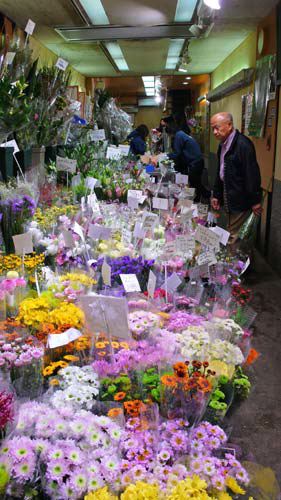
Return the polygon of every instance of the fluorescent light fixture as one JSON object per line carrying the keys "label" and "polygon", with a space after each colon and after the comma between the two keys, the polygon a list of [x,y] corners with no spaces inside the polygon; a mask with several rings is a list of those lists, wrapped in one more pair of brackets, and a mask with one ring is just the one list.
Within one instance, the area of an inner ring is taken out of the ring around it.
{"label": "fluorescent light fixture", "polygon": [[203,0],[204,4],[210,8],[215,10],[219,10],[221,7],[219,1],[220,0]]}
{"label": "fluorescent light fixture", "polygon": [[116,42],[109,42],[105,44],[107,49],[117,66],[119,70],[126,71],[130,70],[129,69],[129,68],[126,61],[124,57],[121,49],[118,43]]}
{"label": "fluorescent light fixture", "polygon": [[186,73],[187,71],[187,70],[183,68],[179,68],[178,71],[181,72]]}
{"label": "fluorescent light fixture", "polygon": [[176,22],[187,22],[191,20],[196,6],[197,0],[178,0],[177,5],[176,12],[174,20]]}
{"label": "fluorescent light fixture", "polygon": [[184,79],[189,80],[191,80],[192,77],[188,76]]}
{"label": "fluorescent light fixture", "polygon": [[146,90],[146,95],[149,96],[154,96],[155,94],[155,93],[154,89],[151,90],[149,89]]}
{"label": "fluorescent light fixture", "polygon": [[105,11],[103,6],[101,0],[79,0],[80,3],[86,12],[93,25],[106,25],[110,24],[110,22]]}
{"label": "fluorescent light fixture", "polygon": [[186,82],[183,82],[183,85],[188,85],[190,83]]}
{"label": "fluorescent light fixture", "polygon": [[166,64],[166,69],[175,69],[177,65],[179,57],[185,41],[184,39],[174,39],[170,41],[167,57]]}
{"label": "fluorescent light fixture", "polygon": [[161,96],[156,96],[155,98],[155,102],[158,104],[162,103],[161,102]]}
{"label": "fluorescent light fixture", "polygon": [[144,84],[149,83],[153,83],[154,86],[154,76],[143,76],[142,79],[144,83]]}
{"label": "fluorescent light fixture", "polygon": [[144,85],[145,89],[150,89],[148,88],[152,89],[150,88],[154,89],[155,87],[154,83],[150,83],[151,82],[147,83],[144,83]]}

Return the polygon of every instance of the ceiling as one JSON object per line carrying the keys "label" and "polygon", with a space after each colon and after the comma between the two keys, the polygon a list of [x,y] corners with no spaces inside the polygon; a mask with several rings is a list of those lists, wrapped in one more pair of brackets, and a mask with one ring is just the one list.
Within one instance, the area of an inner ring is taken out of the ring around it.
{"label": "ceiling", "polygon": [[[91,41],[83,42],[66,42],[59,33],[55,31],[54,27],[82,27],[87,25],[75,7],[79,0],[12,0],[0,0],[0,11],[14,21],[19,26],[23,28],[30,17],[36,24],[34,36],[42,43],[59,56],[64,58],[78,71],[87,76],[117,77],[120,73],[100,43]],[[277,0],[221,0],[221,10],[216,12],[215,25],[208,38],[190,39],[189,54],[192,60],[188,67],[188,74],[195,75],[212,72],[255,28],[258,22],[267,15],[278,2]],[[177,0],[81,0],[88,2],[93,6],[95,2],[103,7],[105,16],[108,20],[105,27],[109,29],[113,26],[139,26],[174,25],[178,5]],[[170,38],[134,40],[134,30],[132,30],[132,39],[117,40],[129,69],[120,74],[124,75],[161,74],[177,73],[165,68],[170,42]],[[178,0],[185,3],[191,14],[194,9],[196,0]],[[188,36],[188,27],[186,27],[186,36]]]}

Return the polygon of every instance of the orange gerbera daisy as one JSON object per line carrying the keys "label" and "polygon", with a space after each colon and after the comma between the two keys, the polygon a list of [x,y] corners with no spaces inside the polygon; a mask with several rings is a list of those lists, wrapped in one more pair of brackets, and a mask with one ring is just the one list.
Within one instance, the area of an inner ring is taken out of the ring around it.
{"label": "orange gerbera daisy", "polygon": [[211,383],[205,378],[202,377],[198,378],[197,382],[199,389],[203,392],[210,392],[212,388],[212,387]]}
{"label": "orange gerbera daisy", "polygon": [[97,343],[96,341],[95,347],[98,349],[105,349],[105,347],[106,347],[104,342],[98,341]]}
{"label": "orange gerbera daisy", "polygon": [[54,371],[54,367],[50,366],[47,366],[47,367],[43,369],[43,376],[47,376],[52,375]]}
{"label": "orange gerbera daisy", "polygon": [[114,400],[117,401],[121,401],[125,399],[126,395],[126,393],[124,392],[119,392],[114,395]]}
{"label": "orange gerbera daisy", "polygon": [[79,361],[80,358],[78,356],[72,355],[65,355],[64,358],[65,359],[68,361]]}
{"label": "orange gerbera daisy", "polygon": [[53,378],[55,379],[50,380],[49,384],[52,386],[58,386],[60,384],[59,381],[60,380]]}
{"label": "orange gerbera daisy", "polygon": [[115,418],[117,417],[123,413],[121,408],[113,408],[109,410],[107,415],[109,415],[107,416],[111,418]]}
{"label": "orange gerbera daisy", "polygon": [[175,387],[177,385],[176,380],[174,375],[170,375],[166,374],[161,377],[161,381],[165,386],[170,387]]}

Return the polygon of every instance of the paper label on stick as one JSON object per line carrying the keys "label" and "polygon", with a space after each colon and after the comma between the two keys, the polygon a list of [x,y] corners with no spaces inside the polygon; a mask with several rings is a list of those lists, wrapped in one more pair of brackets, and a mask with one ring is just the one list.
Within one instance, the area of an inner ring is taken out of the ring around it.
{"label": "paper label on stick", "polygon": [[72,230],[73,228],[73,230],[76,234],[80,236],[80,238],[84,241],[85,237],[84,239],[84,232],[82,226],[81,226],[75,221]]}
{"label": "paper label on stick", "polygon": [[68,172],[74,174],[76,171],[77,164],[77,160],[67,158],[59,157],[61,156],[56,156],[56,162],[57,170],[59,171],[63,171]]}
{"label": "paper label on stick", "polygon": [[142,190],[135,190],[129,189],[128,192],[128,197],[133,197],[138,199],[142,198],[143,194]]}
{"label": "paper label on stick", "polygon": [[69,62],[60,57],[57,60],[56,64],[55,66],[59,69],[63,71],[65,71],[69,64]]}
{"label": "paper label on stick", "polygon": [[101,271],[102,273],[102,277],[103,281],[106,286],[111,286],[111,266],[104,260]]}
{"label": "paper label on stick", "polygon": [[155,197],[153,199],[153,208],[155,209],[164,210],[168,210],[169,208],[168,203],[168,199]]}
{"label": "paper label on stick", "polygon": [[17,52],[7,52],[5,60],[5,64],[7,65],[11,65],[13,63],[16,53]]}
{"label": "paper label on stick", "polygon": [[82,334],[79,330],[78,330],[74,328],[71,328],[66,331],[60,334],[50,334],[48,335],[47,346],[50,348],[55,348],[66,345],[71,342],[75,341],[76,340],[83,335]]}
{"label": "paper label on stick", "polygon": [[199,266],[204,264],[208,264],[208,266],[214,265],[218,262],[217,261],[214,251],[210,250],[202,253],[197,257],[197,263]]}
{"label": "paper label on stick", "polygon": [[17,255],[21,255],[28,254],[33,252],[33,247],[32,234],[28,232],[21,234],[12,236],[15,248],[15,252]]}
{"label": "paper label on stick", "polygon": [[184,255],[191,253],[195,250],[195,240],[193,236],[191,235],[178,235],[176,238],[176,247],[179,252],[180,252]]}
{"label": "paper label on stick", "polygon": [[78,175],[74,175],[72,178],[71,183],[72,187],[74,187],[78,186],[81,182],[81,174],[76,174]]}
{"label": "paper label on stick", "polygon": [[120,149],[113,146],[109,146],[107,149],[106,156],[107,159],[111,159],[116,160],[120,159],[120,158],[122,155],[122,153]]}
{"label": "paper label on stick", "polygon": [[156,285],[157,280],[156,275],[152,272],[154,271],[150,270],[149,275],[149,277],[147,285],[147,291],[150,298],[154,298],[154,296]]}
{"label": "paper label on stick", "polygon": [[141,222],[139,222],[137,221],[134,228],[133,236],[136,238],[141,239],[145,238],[145,231],[142,226]]}
{"label": "paper label on stick", "polygon": [[195,188],[185,188],[185,194],[188,196],[193,198],[195,194]]}
{"label": "paper label on stick", "polygon": [[128,207],[134,209],[138,209],[139,205],[139,199],[134,197],[128,196],[127,201]]}
{"label": "paper label on stick", "polygon": [[87,321],[93,330],[97,332],[102,332],[106,334],[110,337],[113,336],[125,339],[131,339],[128,323],[128,307],[127,300],[124,298],[98,295],[92,294],[80,298],[80,304],[85,314]]}
{"label": "paper label on stick", "polygon": [[218,226],[216,226],[209,229],[219,236],[219,241],[222,245],[226,246],[228,242],[230,235],[230,233],[222,228]]}
{"label": "paper label on stick", "polygon": [[182,184],[187,185],[188,183],[188,175],[184,175],[180,173],[177,173],[176,176],[176,184]]}
{"label": "paper label on stick", "polygon": [[123,228],[122,231],[122,241],[125,246],[129,246],[131,244],[132,238],[132,232],[126,228]]}
{"label": "paper label on stick", "polygon": [[242,270],[240,274],[241,275],[246,271],[250,264],[250,258],[247,258],[247,259]]}
{"label": "paper label on stick", "polygon": [[102,140],[100,141],[104,141],[106,139],[105,135],[105,131],[104,129],[100,129],[98,130],[94,130],[90,131],[90,137],[92,141],[96,142]]}
{"label": "paper label on stick", "polygon": [[149,212],[145,212],[143,215],[142,224],[143,229],[145,232],[149,230],[153,230],[158,220],[158,218],[157,214],[154,214]]}
{"label": "paper label on stick", "polygon": [[98,181],[98,179],[91,177],[87,177],[85,181],[85,184],[87,188],[93,190],[95,187]]}
{"label": "paper label on stick", "polygon": [[203,204],[199,203],[198,206],[198,214],[204,216],[206,216],[208,213],[208,205]]}
{"label": "paper label on stick", "polygon": [[141,291],[139,283],[136,275],[134,274],[120,274],[120,278],[125,289],[126,293],[136,292],[140,292]]}
{"label": "paper label on stick", "polygon": [[191,280],[195,280],[201,277],[208,276],[209,272],[208,264],[204,264],[200,266],[195,266],[194,268],[190,269],[189,270],[189,276]]}
{"label": "paper label on stick", "polygon": [[96,224],[90,224],[89,228],[88,235],[90,238],[100,240],[98,239],[108,240],[111,236],[112,231],[111,228],[108,228],[104,226]]}
{"label": "paper label on stick", "polygon": [[182,282],[182,281],[179,277],[174,271],[171,276],[166,280],[166,285],[165,285],[168,292],[172,293],[175,292],[175,291]]}
{"label": "paper label on stick", "polygon": [[198,225],[195,234],[195,240],[206,246],[210,248],[213,248],[217,246],[220,240],[219,236],[209,229],[201,225]]}
{"label": "paper label on stick", "polygon": [[172,240],[174,241],[167,242],[164,247],[163,256],[168,259],[169,259],[175,256],[176,254],[176,240]]}
{"label": "paper label on stick", "polygon": [[75,242],[72,234],[71,231],[68,230],[64,230],[63,229],[62,234],[64,241],[66,247],[73,248],[75,246]]}
{"label": "paper label on stick", "polygon": [[27,34],[32,35],[36,25],[35,21],[34,23],[31,19],[29,19],[26,25],[25,30],[24,30]]}
{"label": "paper label on stick", "polygon": [[0,147],[13,147],[14,149],[13,155],[14,154],[20,151],[16,141],[15,140],[11,140],[6,142],[5,142],[0,145]]}
{"label": "paper label on stick", "polygon": [[130,147],[129,145],[119,145],[118,149],[121,151],[121,155],[123,156],[127,156],[129,155]]}

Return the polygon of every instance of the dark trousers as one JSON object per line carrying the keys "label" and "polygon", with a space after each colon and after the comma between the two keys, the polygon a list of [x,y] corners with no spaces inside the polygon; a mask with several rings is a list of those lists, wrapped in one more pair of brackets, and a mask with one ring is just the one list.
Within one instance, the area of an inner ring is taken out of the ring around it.
{"label": "dark trousers", "polygon": [[196,189],[196,193],[195,202],[200,202],[200,201],[202,197],[208,199],[209,199],[211,194],[210,191],[205,188],[202,184],[202,175],[204,168],[204,161],[203,159],[201,160],[195,161],[191,164],[190,164],[188,168],[189,182],[190,186]]}

